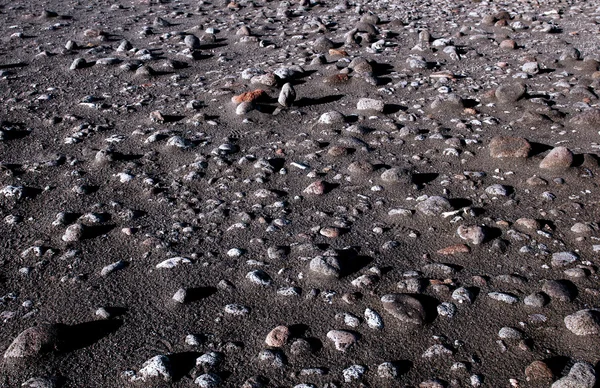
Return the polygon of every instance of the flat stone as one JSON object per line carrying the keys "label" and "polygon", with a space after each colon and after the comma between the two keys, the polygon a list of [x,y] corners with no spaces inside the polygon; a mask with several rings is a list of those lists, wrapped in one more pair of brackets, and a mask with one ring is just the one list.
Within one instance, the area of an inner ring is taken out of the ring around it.
{"label": "flat stone", "polygon": [[416,325],[423,325],[426,321],[426,313],[425,308],[419,300],[408,294],[388,294],[381,297],[381,301],[385,310],[400,321]]}
{"label": "flat stone", "polygon": [[490,156],[493,158],[527,158],[532,148],[529,142],[525,139],[521,137],[495,136],[489,143]]}
{"label": "flat stone", "polygon": [[431,196],[424,200],[420,202],[416,205],[416,209],[422,213],[427,216],[435,216],[447,211],[454,210],[450,203],[446,198],[439,196]]}

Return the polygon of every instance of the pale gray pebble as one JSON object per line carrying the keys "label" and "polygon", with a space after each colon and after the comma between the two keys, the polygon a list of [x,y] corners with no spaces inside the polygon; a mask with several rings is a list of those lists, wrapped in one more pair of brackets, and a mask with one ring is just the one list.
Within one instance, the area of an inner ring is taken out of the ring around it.
{"label": "pale gray pebble", "polygon": [[452,356],[454,354],[453,350],[452,350],[444,345],[440,344],[435,344],[430,347],[422,354],[422,358],[429,358],[448,357]]}
{"label": "pale gray pebble", "polygon": [[531,294],[524,298],[524,304],[531,307],[541,307],[545,306],[548,302],[547,296],[542,293],[539,292]]}
{"label": "pale gray pebble", "polygon": [[271,278],[265,271],[261,270],[254,270],[247,273],[246,278],[247,279],[254,284],[266,287],[271,285],[272,284],[272,280]]}
{"label": "pale gray pebble", "polygon": [[370,111],[383,112],[385,107],[383,100],[374,99],[368,98],[361,98],[357,103],[357,107],[356,105],[357,110],[365,110]]}
{"label": "pale gray pebble", "polygon": [[224,355],[219,352],[209,352],[202,355],[196,359],[196,366],[200,366],[205,371],[209,371],[214,369],[218,367],[222,363],[224,359]]}
{"label": "pale gray pebble", "polygon": [[453,299],[462,304],[462,303],[471,304],[473,303],[475,297],[473,292],[468,288],[464,287],[460,287],[453,291],[452,296]]}
{"label": "pale gray pebble", "polygon": [[290,107],[295,100],[296,98],[296,93],[293,87],[290,83],[285,83],[287,84],[284,84],[279,95],[278,99],[278,103],[283,106],[286,107]]}
{"label": "pale gray pebble", "polygon": [[260,352],[258,356],[258,360],[264,364],[268,365],[272,367],[279,368],[283,367],[286,363],[285,357],[281,351],[277,350],[269,349],[265,349]]}
{"label": "pale gray pebble", "polygon": [[183,288],[179,288],[175,293],[172,298],[175,301],[182,304],[185,303],[187,295],[187,293],[186,289]]}
{"label": "pale gray pebble", "polygon": [[552,254],[552,256],[551,263],[553,267],[563,267],[575,262],[579,259],[579,255],[573,252],[557,252]]}
{"label": "pale gray pebble", "polygon": [[396,364],[391,362],[384,362],[379,365],[378,364],[377,371],[378,377],[382,378],[383,379],[395,379],[399,376],[399,372],[398,368]]}
{"label": "pale gray pebble", "polygon": [[345,382],[348,383],[352,382],[352,381],[361,379],[364,374],[365,374],[367,370],[365,366],[359,365],[351,365],[351,366],[343,370],[342,374]]}
{"label": "pale gray pebble", "polygon": [[173,378],[171,362],[168,356],[162,355],[157,355],[146,361],[138,372],[132,379],[133,381],[140,380],[145,382],[151,380],[155,379],[159,379],[167,382],[171,382]]}
{"label": "pale gray pebble", "polygon": [[214,388],[218,387],[221,383],[222,381],[220,377],[216,374],[212,373],[206,373],[208,374],[203,374],[197,377],[194,381],[195,384],[203,388]]}
{"label": "pale gray pebble", "polygon": [[339,277],[341,269],[339,261],[337,257],[333,256],[327,256],[325,257],[321,256],[317,256],[310,261],[309,267],[310,271],[326,277]]}
{"label": "pale gray pebble", "polygon": [[507,196],[509,191],[507,187],[499,184],[494,184],[490,186],[488,186],[485,190],[485,192],[490,195]]}
{"label": "pale gray pebble", "polygon": [[344,352],[355,344],[358,338],[354,333],[348,331],[342,330],[332,330],[327,333],[327,338],[334,343],[335,347],[338,351]]}
{"label": "pale gray pebble", "polygon": [[593,335],[600,334],[600,310],[592,309],[584,309],[565,317],[564,321],[566,328],[576,335],[581,336]]}
{"label": "pale gray pebble", "polygon": [[450,203],[446,198],[439,196],[431,196],[426,199],[420,202],[416,205],[416,209],[422,213],[427,216],[435,216],[447,211],[453,210],[453,209]]}
{"label": "pale gray pebble", "polygon": [[518,298],[512,295],[506,293],[498,292],[490,292],[489,294],[488,292],[488,297],[495,300],[503,302],[509,304],[514,304],[518,302]]}
{"label": "pale gray pebble", "polygon": [[373,329],[379,330],[383,329],[384,325],[382,317],[375,311],[369,308],[367,308],[364,313],[365,321],[370,328]]}
{"label": "pale gray pebble", "polygon": [[478,245],[484,242],[486,238],[485,230],[482,226],[474,225],[470,226],[462,225],[457,228],[457,233],[460,238],[469,242],[474,245]]}
{"label": "pale gray pebble", "polygon": [[455,304],[447,302],[441,302],[437,307],[437,311],[440,316],[445,316],[449,318],[451,318],[455,316],[457,312],[457,308]]}
{"label": "pale gray pebble", "polygon": [[498,333],[498,337],[501,339],[516,340],[520,340],[524,338],[524,334],[519,330],[511,327],[504,327],[500,329]]}
{"label": "pale gray pebble", "polygon": [[413,296],[406,294],[389,294],[381,297],[381,301],[385,310],[390,314],[402,322],[408,323],[416,325],[421,325],[425,323],[427,318],[425,308],[421,302]]}

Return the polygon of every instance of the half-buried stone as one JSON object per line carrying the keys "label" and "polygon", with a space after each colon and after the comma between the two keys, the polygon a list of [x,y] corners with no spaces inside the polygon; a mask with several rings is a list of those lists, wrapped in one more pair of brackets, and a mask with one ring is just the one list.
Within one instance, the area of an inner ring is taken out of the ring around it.
{"label": "half-buried stone", "polygon": [[417,325],[421,325],[426,322],[427,314],[424,306],[419,300],[412,296],[407,294],[388,294],[381,297],[381,301],[385,310],[390,314],[402,322]]}

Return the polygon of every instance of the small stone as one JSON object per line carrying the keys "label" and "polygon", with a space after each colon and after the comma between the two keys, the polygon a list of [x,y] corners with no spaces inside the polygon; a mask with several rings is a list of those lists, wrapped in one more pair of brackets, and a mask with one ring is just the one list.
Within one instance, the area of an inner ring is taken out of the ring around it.
{"label": "small stone", "polygon": [[275,347],[282,347],[287,341],[290,335],[290,331],[288,327],[281,325],[283,326],[278,326],[271,330],[268,334],[265,340],[266,346]]}
{"label": "small stone", "polygon": [[257,102],[266,97],[268,97],[267,93],[261,89],[257,89],[252,91],[243,93],[239,95],[232,97],[232,102],[236,104],[240,104],[244,102],[251,103]]}
{"label": "small stone", "polygon": [[402,322],[418,325],[423,325],[426,321],[426,310],[422,303],[417,299],[407,294],[389,294],[381,297],[381,301],[385,310],[390,314]]}
{"label": "small stone", "polygon": [[509,104],[514,103],[524,96],[527,90],[524,84],[518,83],[513,83],[502,85],[495,90],[495,95],[499,102],[505,104]]}
{"label": "small stone", "polygon": [[563,169],[568,168],[572,165],[573,161],[573,154],[568,148],[564,147],[554,147],[548,154],[540,163],[539,167],[542,169]]}
{"label": "small stone", "polygon": [[447,302],[443,302],[437,306],[437,311],[440,316],[445,316],[449,318],[451,318],[455,316],[458,310],[455,304]]}
{"label": "small stone", "polygon": [[542,293],[537,292],[539,293],[535,293],[531,294],[524,298],[524,304],[528,306],[533,307],[539,308],[542,307],[548,303],[546,295]]}
{"label": "small stone", "polygon": [[509,294],[498,292],[490,292],[489,294],[488,292],[488,297],[495,300],[503,302],[509,304],[514,304],[518,302],[518,298]]}
{"label": "small stone", "polygon": [[538,382],[544,383],[548,384],[552,382],[554,378],[554,374],[545,362],[541,361],[534,361],[530,364],[529,364],[525,370],[525,374],[527,381]]}
{"label": "small stone", "polygon": [[390,183],[396,183],[409,184],[412,182],[411,173],[406,169],[397,167],[393,168],[387,170],[381,174],[381,178],[383,182]]}
{"label": "small stone", "polygon": [[500,43],[500,48],[510,50],[514,50],[516,47],[517,46],[514,40],[508,39],[504,40]]}
{"label": "small stone", "polygon": [[583,112],[578,114],[569,120],[569,124],[573,127],[594,130],[600,126],[600,109],[588,109]]}
{"label": "small stone", "polygon": [[312,183],[303,190],[304,193],[312,195],[321,195],[325,194],[326,190],[326,184],[323,180],[319,180]]}
{"label": "small stone", "polygon": [[537,62],[528,62],[522,65],[522,71],[528,74],[533,75],[538,74],[540,70],[539,65]]}
{"label": "small stone", "polygon": [[574,298],[575,290],[575,286],[570,282],[563,280],[546,280],[542,287],[542,291],[546,293],[553,300],[558,300],[564,302],[570,302]]}
{"label": "small stone", "polygon": [[29,379],[21,385],[21,387],[28,388],[57,388],[59,383],[56,381],[59,379],[53,378],[48,378],[34,377]]}
{"label": "small stone", "polygon": [[42,324],[42,325],[31,327],[21,332],[12,342],[4,354],[4,358],[22,358],[35,356],[57,350],[59,350],[62,326],[57,324]]}
{"label": "small stone", "polygon": [[86,60],[83,58],[76,58],[72,63],[70,66],[70,70],[77,70],[85,67],[87,64]]}
{"label": "small stone", "polygon": [[139,377],[142,381],[146,381],[151,380],[156,378],[164,380],[166,382],[171,382],[173,377],[172,376],[172,369],[170,360],[167,356],[163,355],[157,355],[146,361],[142,366],[138,373]]}
{"label": "small stone", "polygon": [[467,245],[463,244],[457,244],[440,249],[436,252],[439,254],[448,256],[449,255],[453,255],[470,253],[470,249]]}
{"label": "small stone", "polygon": [[310,261],[309,268],[312,272],[328,277],[340,277],[340,264],[338,258],[334,256],[317,256]]}
{"label": "small stone", "polygon": [[600,334],[600,310],[584,309],[565,317],[564,322],[568,330],[570,330],[574,335],[583,336]]}
{"label": "small stone", "polygon": [[76,223],[69,226],[62,237],[62,240],[66,242],[76,242],[82,239],[84,235],[84,233],[85,227],[81,224]]}
{"label": "small stone", "polygon": [[194,383],[202,388],[214,388],[218,387],[221,383],[222,381],[220,377],[216,374],[212,373],[206,373],[208,374],[203,374],[197,377],[194,381]]}
{"label": "small stone", "polygon": [[177,302],[181,304],[185,303],[187,292],[184,288],[179,288],[173,296],[172,299]]}
{"label": "small stone", "polygon": [[355,344],[358,338],[354,333],[348,331],[342,330],[332,330],[327,333],[327,338],[333,342],[337,350],[343,352],[347,350]]}
{"label": "small stone", "polygon": [[384,325],[382,317],[375,311],[369,308],[367,308],[364,313],[365,321],[370,328],[373,329],[379,330],[383,329]]}
{"label": "small stone", "polygon": [[519,330],[511,327],[502,327],[498,333],[498,337],[501,339],[510,340],[520,340],[524,338],[524,334]]}
{"label": "small stone", "polygon": [[552,267],[563,267],[573,263],[579,259],[579,257],[576,253],[572,252],[557,252],[552,254],[552,258],[551,261]]}
{"label": "small stone", "polygon": [[457,228],[457,233],[460,238],[468,241],[474,245],[478,245],[485,241],[486,235],[484,228],[477,226],[468,226],[462,225]]}
{"label": "small stone", "polygon": [[184,43],[189,49],[194,50],[200,49],[201,46],[199,38],[192,34],[188,34],[190,35],[186,35],[184,39]]}
{"label": "small stone", "polygon": [[427,216],[434,216],[439,215],[443,212],[453,210],[453,208],[450,203],[446,198],[439,196],[431,196],[424,200],[420,202],[416,205],[416,209],[422,213]]}
{"label": "small stone", "polygon": [[293,87],[290,83],[287,83],[283,85],[283,86],[278,98],[278,103],[283,106],[286,107],[290,107],[295,100],[296,98],[296,93]]}
{"label": "small stone", "polygon": [[366,369],[364,366],[360,365],[353,365],[343,370],[342,374],[345,382],[348,383],[352,382],[352,381],[361,379],[364,374],[365,372],[366,374]]}
{"label": "small stone", "polygon": [[373,111],[380,112],[380,113],[384,111],[385,105],[383,101],[381,100],[366,98],[361,98],[357,103],[357,110]]}
{"label": "small stone", "polygon": [[578,362],[572,366],[567,376],[563,377],[552,384],[551,388],[593,388],[596,383],[595,369],[592,365],[586,362]]}
{"label": "small stone", "polygon": [[507,196],[509,192],[508,188],[505,186],[498,184],[494,184],[492,185],[487,187],[485,190],[486,193],[493,196]]}
{"label": "small stone", "polygon": [[399,369],[395,363],[389,362],[384,362],[379,365],[378,364],[377,371],[378,377],[382,378],[383,379],[396,379],[399,375]]}
{"label": "small stone", "polygon": [[531,150],[531,145],[526,139],[519,137],[496,136],[491,140],[489,144],[490,156],[493,158],[527,158]]}

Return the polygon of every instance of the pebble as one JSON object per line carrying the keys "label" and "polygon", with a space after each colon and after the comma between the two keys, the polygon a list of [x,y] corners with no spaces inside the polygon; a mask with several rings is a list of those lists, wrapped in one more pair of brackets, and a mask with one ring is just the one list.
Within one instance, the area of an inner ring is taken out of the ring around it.
{"label": "pebble", "polygon": [[343,370],[342,374],[344,379],[344,382],[349,383],[355,380],[357,380],[361,379],[364,374],[365,374],[367,370],[365,366],[359,365],[353,365]]}
{"label": "pebble", "polygon": [[542,169],[563,169],[568,168],[572,165],[573,161],[573,154],[568,148],[564,147],[554,147],[544,158],[540,163],[539,167]]}
{"label": "pebble", "polygon": [[594,368],[591,364],[584,362],[576,362],[571,368],[568,375],[558,380],[552,384],[551,388],[593,388],[596,383],[596,377]]}
{"label": "pebble", "polygon": [[491,140],[489,144],[490,156],[493,158],[527,158],[531,150],[531,145],[526,139],[519,137],[496,136]]}
{"label": "pebble", "polygon": [[499,102],[505,104],[512,104],[516,102],[524,96],[527,91],[527,89],[524,84],[520,83],[510,83],[502,85],[496,89],[495,94],[496,97]]}
{"label": "pebble", "polygon": [[269,332],[265,340],[266,345],[272,347],[282,347],[288,340],[290,336],[290,329],[286,326],[277,326]]}
{"label": "pebble", "polygon": [[296,98],[296,93],[293,87],[290,83],[287,83],[283,85],[283,86],[278,98],[278,103],[283,106],[286,107],[290,107],[295,100]]}
{"label": "pebble", "polygon": [[422,303],[414,297],[407,294],[388,294],[381,297],[381,301],[386,312],[387,312],[402,322],[417,325],[423,325],[426,321],[426,310]]}
{"label": "pebble", "polygon": [[367,308],[364,313],[365,321],[369,327],[369,328],[379,330],[383,329],[384,325],[382,317],[375,311],[369,308]]}
{"label": "pebble", "polygon": [[600,311],[592,309],[584,309],[565,317],[564,320],[565,326],[574,334],[580,336],[596,335],[600,333]]}
{"label": "pebble", "polygon": [[356,108],[357,110],[362,111],[373,111],[382,113],[384,111],[385,105],[383,101],[381,100],[366,98],[361,98],[357,103]]}
{"label": "pebble", "polygon": [[504,293],[498,292],[490,292],[489,294],[488,292],[488,297],[495,300],[503,302],[509,304],[515,304],[518,302],[518,298],[512,295]]}
{"label": "pebble", "polygon": [[422,213],[427,216],[434,216],[441,215],[443,212],[453,210],[453,209],[450,203],[446,198],[439,196],[431,196],[417,204],[416,209]]}
{"label": "pebble", "polygon": [[332,330],[327,333],[327,338],[334,343],[335,347],[338,351],[344,352],[350,348],[356,343],[358,339],[356,335],[351,332],[343,330]]}
{"label": "pebble", "polygon": [[542,361],[534,361],[530,364],[529,364],[525,370],[525,374],[527,381],[536,382],[547,384],[551,383],[554,379],[554,375],[552,371],[546,363]]}
{"label": "pebble", "polygon": [[547,280],[543,283],[542,290],[543,292],[550,296],[551,300],[555,300],[563,302],[571,302],[574,297],[575,290],[576,290],[574,285],[568,281],[562,280]]}
{"label": "pebble", "polygon": [[173,374],[172,370],[171,361],[168,356],[162,355],[157,355],[144,362],[141,369],[138,372],[136,380],[141,380],[145,382],[150,381],[154,379],[159,379],[169,383],[173,380]]}
{"label": "pebble", "polygon": [[457,232],[458,235],[461,239],[469,241],[472,245],[478,245],[484,242],[486,238],[486,234],[484,228],[477,226],[468,226],[462,225],[458,227]]}

